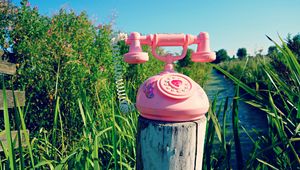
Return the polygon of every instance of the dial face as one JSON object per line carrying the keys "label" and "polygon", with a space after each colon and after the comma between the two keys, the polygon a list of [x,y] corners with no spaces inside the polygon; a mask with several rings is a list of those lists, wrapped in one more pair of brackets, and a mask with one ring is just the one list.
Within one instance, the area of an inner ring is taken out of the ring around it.
{"label": "dial face", "polygon": [[169,73],[171,74],[167,74],[161,77],[157,82],[158,89],[165,95],[172,98],[178,99],[182,99],[186,98],[190,96],[193,90],[192,80],[188,77],[184,75],[176,73]]}

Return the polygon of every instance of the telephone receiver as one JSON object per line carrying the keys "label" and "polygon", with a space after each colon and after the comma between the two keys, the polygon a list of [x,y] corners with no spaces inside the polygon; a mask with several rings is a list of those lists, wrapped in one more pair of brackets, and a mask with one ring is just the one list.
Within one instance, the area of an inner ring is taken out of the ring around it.
{"label": "telephone receiver", "polygon": [[[197,44],[197,51],[192,53],[191,58],[192,62],[210,62],[215,60],[216,56],[214,52],[211,52],[210,47],[209,38],[209,34],[205,32],[200,32],[199,36],[195,36],[188,34],[153,34],[142,36],[137,32],[132,32],[129,37],[125,39],[126,44],[130,46],[129,52],[124,55],[124,61],[131,64],[136,64],[143,63],[149,60],[149,56],[147,52],[143,52],[141,46],[143,45],[147,45],[152,47],[152,51],[153,56],[160,60],[170,64],[175,61],[179,60],[185,57],[187,52],[188,46],[193,44]],[[160,46],[182,46],[183,50],[180,56],[174,56],[170,54],[164,55],[166,56],[161,56],[156,53],[156,48]]]}

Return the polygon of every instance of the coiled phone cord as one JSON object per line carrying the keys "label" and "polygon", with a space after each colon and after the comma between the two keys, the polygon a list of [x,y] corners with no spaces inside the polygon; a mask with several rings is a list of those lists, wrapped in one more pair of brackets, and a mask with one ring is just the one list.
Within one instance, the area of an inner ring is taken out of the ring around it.
{"label": "coiled phone cord", "polygon": [[120,57],[120,52],[119,48],[118,41],[123,40],[126,38],[126,34],[118,33],[120,34],[114,33],[113,32],[111,40],[112,50],[112,51],[114,66],[114,76],[116,87],[117,95],[119,102],[119,108],[122,114],[123,113],[127,113],[133,110],[134,109],[134,105],[132,104],[131,103],[126,94],[126,90],[125,85],[123,78],[123,67],[121,62],[123,61],[123,57],[121,55]]}

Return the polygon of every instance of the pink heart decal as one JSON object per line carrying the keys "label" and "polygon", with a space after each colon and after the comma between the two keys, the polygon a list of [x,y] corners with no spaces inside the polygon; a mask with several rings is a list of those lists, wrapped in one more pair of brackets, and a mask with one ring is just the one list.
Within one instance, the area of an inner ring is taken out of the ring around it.
{"label": "pink heart decal", "polygon": [[180,80],[172,80],[171,83],[172,84],[177,87],[179,87],[182,83],[182,81]]}

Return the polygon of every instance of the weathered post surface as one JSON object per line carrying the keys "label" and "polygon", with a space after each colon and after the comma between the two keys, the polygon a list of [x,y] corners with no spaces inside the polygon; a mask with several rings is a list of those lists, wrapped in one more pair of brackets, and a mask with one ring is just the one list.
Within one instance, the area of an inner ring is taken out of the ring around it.
{"label": "weathered post surface", "polygon": [[[1,152],[5,149],[7,149],[9,145],[8,145],[6,136],[6,132],[5,131],[1,131],[3,132],[0,132],[0,140],[2,144],[2,147],[0,144],[0,152]],[[18,131],[11,131],[11,136],[13,141],[16,141],[14,147],[14,148],[18,148],[19,147],[18,138]],[[22,146],[26,146],[25,135],[29,135],[29,130],[23,131],[25,130],[20,130],[20,131]]]}
{"label": "weathered post surface", "polygon": [[202,168],[202,163],[204,140],[206,124],[206,117],[204,116],[199,120],[187,122],[171,122],[157,121],[146,119],[140,116],[138,123],[137,146],[137,170],[198,170]]}

